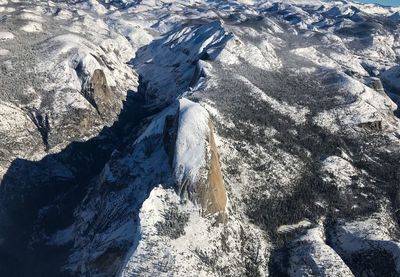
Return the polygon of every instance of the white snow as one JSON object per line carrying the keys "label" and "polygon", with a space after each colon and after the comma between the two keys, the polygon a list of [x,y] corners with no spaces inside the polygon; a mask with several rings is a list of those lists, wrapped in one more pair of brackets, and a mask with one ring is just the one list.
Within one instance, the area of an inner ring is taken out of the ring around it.
{"label": "white snow", "polygon": [[340,253],[344,255],[350,255],[358,252],[384,250],[391,254],[395,262],[397,274],[400,274],[400,243],[393,239],[392,234],[395,227],[394,223],[389,215],[384,212],[374,214],[369,219],[353,221],[337,227],[335,235],[333,239],[333,247]]}
{"label": "white snow", "polygon": [[38,22],[40,23],[45,22],[45,19],[41,17],[41,16],[34,13],[28,12],[24,12],[18,16],[23,20],[34,22]]}
{"label": "white snow", "polygon": [[328,183],[333,182],[340,188],[343,188],[352,184],[352,177],[357,175],[357,171],[350,162],[340,157],[336,156],[330,156],[325,159],[322,163],[320,170],[321,171],[323,180]]}
{"label": "white snow", "polygon": [[14,39],[15,35],[10,32],[0,31],[0,41],[10,40]]}
{"label": "white snow", "polygon": [[178,111],[178,105],[172,105],[165,109],[153,118],[151,122],[147,127],[145,130],[139,137],[136,141],[137,144],[145,139],[155,135],[159,135],[163,133],[165,122],[166,117],[169,116],[175,116]]}
{"label": "white snow", "polygon": [[217,59],[222,62],[230,65],[235,64],[239,64],[243,62],[243,60],[254,66],[258,67],[265,70],[270,70],[277,69],[281,67],[281,63],[275,52],[274,48],[271,44],[264,40],[258,47],[252,44],[243,42],[239,38],[235,38],[228,41],[226,46],[220,54]]}
{"label": "white snow", "polygon": [[287,225],[282,225],[278,227],[277,232],[279,234],[281,234],[291,232],[295,230],[306,228],[307,228],[313,225],[312,224],[310,221],[306,220],[303,220],[295,224]]}
{"label": "white snow", "polygon": [[294,276],[298,277],[311,275],[335,277],[337,276],[346,277],[354,276],[349,268],[335,251],[325,243],[325,237],[321,226],[307,231],[307,233],[294,242],[295,247],[292,248],[290,258],[289,272],[290,276]]}
{"label": "white snow", "polygon": [[21,28],[21,30],[30,33],[38,33],[43,31],[43,28],[41,23],[32,21],[30,22],[29,22]]}
{"label": "white snow", "polygon": [[11,52],[9,50],[0,48],[0,56],[5,56],[10,54]]}
{"label": "white snow", "polygon": [[199,176],[200,170],[204,165],[206,161],[205,151],[206,153],[206,142],[209,132],[209,113],[199,104],[183,98],[179,100],[179,120],[174,163],[174,169],[177,182],[180,183],[187,179],[193,184],[198,180]]}

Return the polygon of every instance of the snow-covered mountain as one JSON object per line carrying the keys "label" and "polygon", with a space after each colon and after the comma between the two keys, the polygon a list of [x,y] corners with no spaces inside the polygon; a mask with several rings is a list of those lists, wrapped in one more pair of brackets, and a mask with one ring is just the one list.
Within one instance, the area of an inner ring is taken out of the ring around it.
{"label": "snow-covered mountain", "polygon": [[162,0],[0,0],[0,276],[400,276],[400,111],[400,9],[348,1],[298,0]]}

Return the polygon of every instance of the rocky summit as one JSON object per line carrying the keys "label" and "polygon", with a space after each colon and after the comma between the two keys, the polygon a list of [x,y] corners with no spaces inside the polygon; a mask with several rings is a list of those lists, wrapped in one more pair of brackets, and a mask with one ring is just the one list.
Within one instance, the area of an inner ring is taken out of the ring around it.
{"label": "rocky summit", "polygon": [[400,108],[400,8],[342,0],[6,0],[0,0],[0,276],[94,276],[98,277],[119,276],[351,276],[370,277],[400,276]]}

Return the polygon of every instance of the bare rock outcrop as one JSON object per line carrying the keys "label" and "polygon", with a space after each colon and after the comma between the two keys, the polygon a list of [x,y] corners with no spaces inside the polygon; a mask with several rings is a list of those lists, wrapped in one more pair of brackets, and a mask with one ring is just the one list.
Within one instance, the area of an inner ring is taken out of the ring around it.
{"label": "bare rock outcrop", "polygon": [[194,202],[200,204],[203,216],[218,215],[224,214],[227,201],[227,197],[220,165],[219,156],[213,130],[212,124],[207,111],[199,104],[186,99],[181,99],[180,104],[179,119],[176,143],[175,149],[174,164],[175,175],[181,195],[188,198]]}
{"label": "bare rock outcrop", "polygon": [[227,201],[227,195],[224,182],[223,175],[221,170],[219,154],[215,140],[214,133],[214,129],[210,120],[209,123],[209,130],[208,145],[210,152],[208,164],[208,175],[207,182],[201,194],[202,207],[204,216],[216,214],[224,213],[226,207]]}

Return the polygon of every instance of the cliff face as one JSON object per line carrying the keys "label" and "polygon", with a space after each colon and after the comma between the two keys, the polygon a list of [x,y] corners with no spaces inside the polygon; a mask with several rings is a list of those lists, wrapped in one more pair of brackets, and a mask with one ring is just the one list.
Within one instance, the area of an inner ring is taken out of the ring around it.
{"label": "cliff face", "polygon": [[101,69],[96,69],[90,79],[88,87],[84,93],[85,97],[93,106],[100,115],[104,115],[109,112],[117,109],[117,107],[113,107],[112,103],[116,97],[112,92],[108,85],[106,77],[104,73]]}
{"label": "cliff face", "polygon": [[196,103],[183,99],[180,103],[176,145],[175,146],[174,167],[178,185],[181,195],[200,205],[203,216],[218,215],[223,216],[227,202],[227,197],[220,165],[219,155],[214,136],[214,132],[209,114],[203,107]]}
{"label": "cliff face", "polygon": [[227,201],[227,195],[224,182],[223,175],[221,170],[219,152],[215,141],[214,132],[213,126],[210,119],[208,124],[209,128],[208,142],[209,144],[208,146],[210,154],[211,154],[207,164],[208,172],[207,183],[204,188],[204,191],[201,196],[201,200],[203,211],[203,215],[208,216],[206,215],[220,214],[222,217],[226,209]]}

